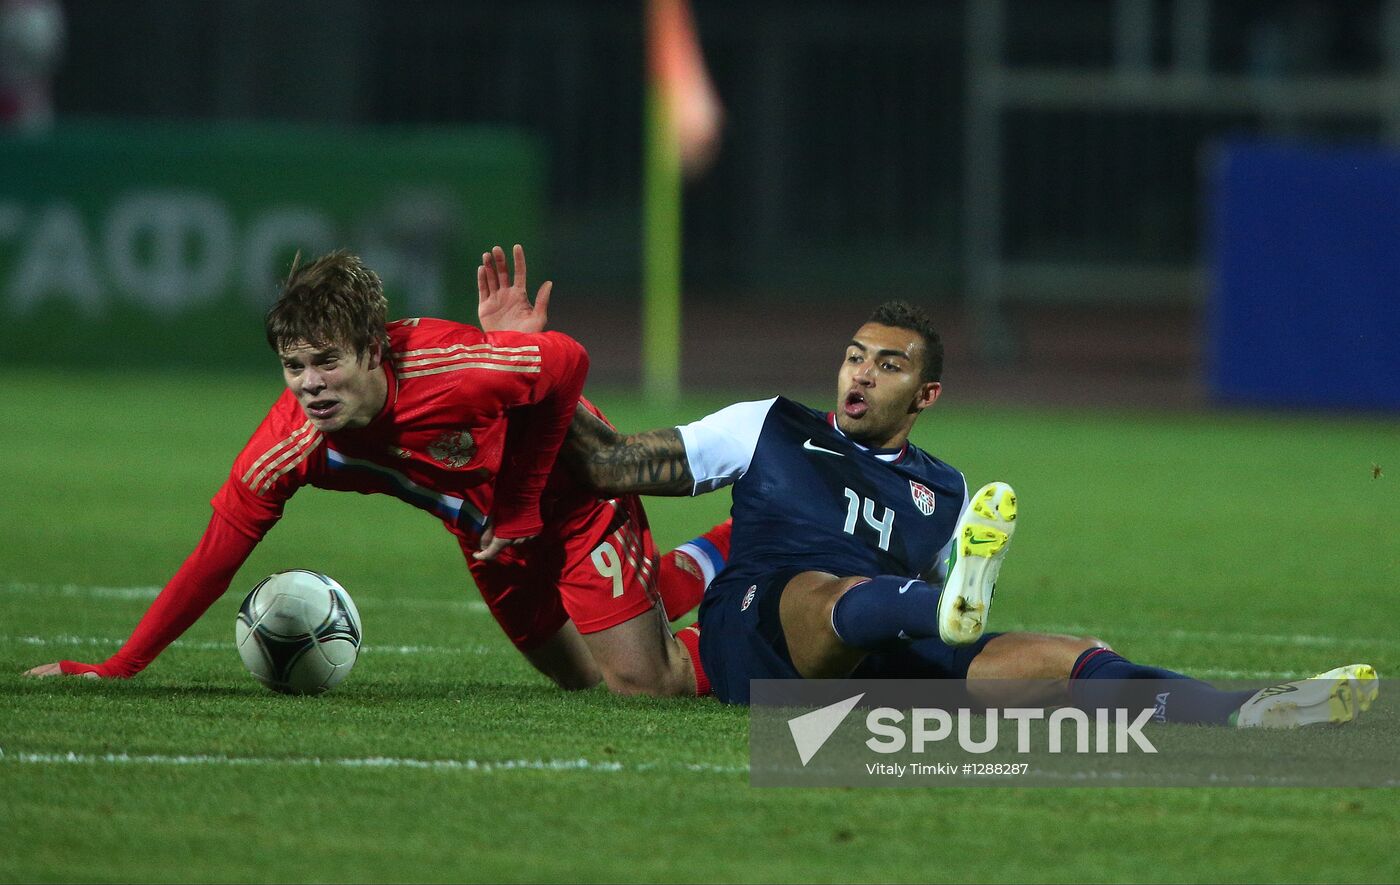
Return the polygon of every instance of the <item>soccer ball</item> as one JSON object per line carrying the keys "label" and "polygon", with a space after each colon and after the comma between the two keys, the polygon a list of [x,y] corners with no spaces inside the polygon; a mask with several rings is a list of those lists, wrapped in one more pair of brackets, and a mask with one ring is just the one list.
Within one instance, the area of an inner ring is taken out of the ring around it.
{"label": "soccer ball", "polygon": [[318,694],[328,690],[346,678],[357,658],[362,633],[359,614],[349,594],[333,579],[313,571],[297,569],[273,574],[259,582],[242,602],[235,624],[236,645],[247,669],[262,684],[272,690],[290,694]]}

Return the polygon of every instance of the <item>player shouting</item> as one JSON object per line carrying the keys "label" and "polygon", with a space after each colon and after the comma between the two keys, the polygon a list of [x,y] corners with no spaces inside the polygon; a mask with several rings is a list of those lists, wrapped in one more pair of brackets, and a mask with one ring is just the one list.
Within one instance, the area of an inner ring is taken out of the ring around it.
{"label": "player shouting", "polygon": [[[1017,501],[1009,485],[994,482],[969,496],[963,474],[907,441],[915,421],[940,398],[943,347],[928,315],[900,301],[880,306],[844,347],[834,412],[821,413],[783,398],[740,403],[683,426],[624,436],[580,409],[563,456],[605,494],[693,495],[733,486],[732,537],[729,563],[705,594],[700,617],[700,658],[716,695],[725,702],[748,703],[751,678],[966,678],[975,696],[990,703],[1073,703],[1085,707],[1156,707],[1158,721],[1281,726],[1351,720],[1377,696],[1376,672],[1367,664],[1337,668],[1316,678],[1256,692],[1226,692],[1177,673],[1128,661],[1097,639],[1058,635],[983,632],[996,580],[1013,536]],[[1017,680],[1021,690],[1038,696],[993,696],[995,680]]]}
{"label": "player shouting", "polygon": [[[584,688],[605,679],[615,691],[674,695],[694,693],[697,680],[686,648],[668,631],[658,592],[676,616],[693,607],[704,587],[700,567],[680,554],[658,558],[640,503],[632,496],[600,499],[554,465],[560,446],[579,401],[589,361],[581,344],[558,332],[489,331],[439,319],[407,319],[385,324],[387,304],[379,277],[355,256],[339,251],[293,269],[266,319],[267,341],[280,358],[286,388],[248,442],[213,501],[214,513],[197,547],[158,596],[121,649],[99,665],[67,661],[35,667],[27,675],[134,676],[196,621],[224,592],[252,550],[281,517],[286,501],[302,486],[394,496],[437,517],[455,535],[487,605],[511,640],[537,668],[564,688]],[[504,323],[498,308],[527,307],[524,252],[516,246],[514,281],[507,281],[503,251],[478,270],[482,315]],[[725,526],[708,539],[722,552],[727,543]],[[551,286],[546,282],[537,299],[541,319]]]}

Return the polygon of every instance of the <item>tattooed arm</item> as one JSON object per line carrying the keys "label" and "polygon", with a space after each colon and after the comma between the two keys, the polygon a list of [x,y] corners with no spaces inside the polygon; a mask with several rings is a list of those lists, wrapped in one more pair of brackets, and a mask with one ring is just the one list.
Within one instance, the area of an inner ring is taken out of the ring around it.
{"label": "tattooed arm", "polygon": [[778,399],[737,403],[688,424],[631,435],[621,434],[581,405],[577,410],[561,455],[583,481],[606,495],[633,493],[672,496],[703,494],[738,482],[749,470],[770,410]]}
{"label": "tattooed arm", "polygon": [[683,496],[692,494],[694,483],[681,434],[674,428],[664,428],[631,435],[621,434],[579,404],[561,454],[577,476],[597,491],[610,496],[631,493],[667,496]]}

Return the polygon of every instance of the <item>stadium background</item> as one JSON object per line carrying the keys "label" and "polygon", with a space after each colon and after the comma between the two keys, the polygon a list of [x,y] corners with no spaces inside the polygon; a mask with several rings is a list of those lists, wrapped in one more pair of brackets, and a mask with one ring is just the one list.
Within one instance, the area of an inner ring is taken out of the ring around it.
{"label": "stadium background", "polygon": [[[63,48],[30,66],[51,83],[51,114],[15,115],[0,142],[0,321],[7,325],[4,535],[1,653],[10,671],[121,639],[158,585],[187,551],[227,462],[277,386],[257,321],[293,251],[351,245],[384,273],[396,312],[471,318],[473,257],[491,243],[525,242],[535,282],[556,280],[553,326],[580,337],[594,357],[591,388],[622,426],[653,425],[750,395],[828,396],[834,348],[876,301],[901,296],[930,306],[944,326],[949,354],[943,419],[921,439],[982,481],[1009,470],[1044,520],[1019,550],[1032,593],[1001,601],[1012,627],[1083,624],[1168,665],[1260,674],[1330,666],[1359,655],[1393,671],[1400,518],[1393,493],[1400,389],[1400,212],[1400,3],[1395,0],[989,0],[985,2],[697,2],[692,12],[725,119],[715,161],[684,186],[683,401],[648,401],[639,392],[645,49],[640,2],[531,0],[503,4],[378,0],[4,1],[0,11],[34,30],[2,28],[0,67],[45,42],[32,17],[61,9]],[[100,687],[7,685],[0,752],[46,754],[145,751],[171,760],[216,754],[484,758],[461,714],[498,742],[500,757],[642,759],[612,787],[566,771],[451,785],[422,816],[376,830],[374,802],[393,810],[439,789],[438,772],[238,771],[209,775],[137,765],[114,773],[6,765],[0,878],[402,878],[1083,879],[1392,880],[1400,871],[1376,852],[1396,826],[1394,791],[1075,791],[958,795],[983,811],[960,819],[941,798],[821,792],[752,796],[742,779],[744,724],[729,711],[548,694],[479,618],[466,634],[473,657],[373,658],[318,709],[257,694],[226,649],[235,591],[138,681]],[[349,550],[323,567],[344,580],[387,641],[448,647],[433,611],[393,602],[411,560],[417,595],[458,599],[460,564],[425,542],[417,514],[307,495],[235,582],[235,590],[290,562],[316,507],[340,520]],[[309,826],[291,799],[258,808],[286,777],[299,788],[355,794],[345,826],[361,840],[328,867],[295,853]],[[571,807],[650,821],[655,790],[687,805],[648,836],[663,860],[619,837],[576,832]],[[166,786],[134,815],[152,829],[223,806],[229,814],[157,848],[110,811],[151,779]],[[1323,534],[1299,500],[1326,509],[1334,494],[1361,513],[1366,543],[1317,553],[1298,540]],[[926,865],[911,813],[976,834],[972,854]],[[651,507],[662,544],[675,544],[724,511],[712,500]],[[1199,608],[1182,575],[1259,595],[1225,615]],[[1334,581],[1349,618],[1319,625],[1294,587]],[[459,815],[492,836],[444,849],[440,821]],[[1364,840],[1344,862],[1306,850],[1325,818],[1329,840]],[[1103,560],[1077,550],[1073,540],[1092,530],[1116,538]],[[165,729],[135,724],[174,698],[186,712]],[[256,838],[283,853],[276,870],[233,846]],[[669,757],[699,759],[722,783],[664,768]],[[559,832],[557,845],[531,858],[519,832]],[[1122,590],[1127,589],[1094,619],[1084,594]],[[85,855],[71,818],[112,858]],[[1090,847],[1062,822],[1073,818],[1103,837]],[[202,407],[194,420],[179,405],[193,382]],[[1107,528],[1089,491],[1118,503]],[[62,442],[16,431],[43,422]],[[1263,614],[1265,636],[1236,645]],[[142,455],[169,443],[168,463]]]}
{"label": "stadium background", "polygon": [[[1311,146],[1383,144],[1400,132],[1395,5],[1379,3],[1056,0],[1049,2],[714,3],[694,14],[726,118],[715,163],[688,183],[684,199],[685,376],[691,386],[729,386],[736,361],[755,385],[813,383],[815,330],[852,323],[876,296],[910,297],[933,306],[948,327],[953,382],[974,393],[1199,403],[1205,400],[1213,168],[1223,140],[1282,139]],[[68,3],[66,48],[52,78],[57,142],[71,155],[44,165],[52,177],[7,176],[0,254],[7,319],[40,333],[84,298],[99,324],[163,288],[189,286],[140,314],[149,335],[219,292],[243,305],[263,304],[294,246],[351,245],[441,278],[427,282],[384,269],[398,306],[464,315],[459,293],[471,291],[461,254],[518,234],[560,285],[559,319],[591,346],[600,383],[637,382],[645,31],[635,2],[224,2],[148,1],[134,4]],[[196,220],[153,247],[160,224],[118,212],[123,195],[184,192],[225,202],[233,227],[227,267],[200,262],[212,234]],[[48,243],[64,259],[85,248],[93,271],[75,284],[64,269],[37,270],[20,303],[15,278],[52,205],[76,204],[88,244]],[[96,196],[81,174],[130,155],[104,143],[93,121],[119,121],[120,138],[159,159]],[[441,192],[456,193],[445,207],[403,175],[437,139]],[[422,145],[402,147],[390,171],[366,168],[384,128],[421,134]],[[15,358],[53,360],[34,334],[21,341]],[[332,217],[290,220],[264,212],[288,204]],[[112,244],[113,214],[126,220],[127,261]],[[755,359],[755,323],[782,337]],[[141,360],[126,336],[101,359]],[[8,160],[17,173],[46,149],[33,145]],[[457,142],[465,129],[502,146],[494,150]],[[236,333],[227,358],[248,353]],[[1027,384],[1026,366],[1053,383]],[[385,173],[403,187],[378,187]]]}

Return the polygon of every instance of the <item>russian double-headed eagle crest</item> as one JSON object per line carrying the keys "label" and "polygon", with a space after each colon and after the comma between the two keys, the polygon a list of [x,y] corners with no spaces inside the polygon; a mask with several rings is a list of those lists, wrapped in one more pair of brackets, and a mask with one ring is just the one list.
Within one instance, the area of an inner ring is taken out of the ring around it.
{"label": "russian double-headed eagle crest", "polygon": [[476,451],[475,441],[469,431],[460,431],[449,431],[443,434],[428,446],[428,454],[437,461],[451,468],[462,468],[470,462]]}

